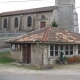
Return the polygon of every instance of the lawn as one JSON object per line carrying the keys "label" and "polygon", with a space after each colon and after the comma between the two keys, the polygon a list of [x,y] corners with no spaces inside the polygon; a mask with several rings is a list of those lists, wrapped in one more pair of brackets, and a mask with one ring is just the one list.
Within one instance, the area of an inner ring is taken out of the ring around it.
{"label": "lawn", "polygon": [[0,37],[0,39],[10,39],[15,37]]}
{"label": "lawn", "polygon": [[13,60],[10,55],[10,51],[5,51],[7,52],[0,52],[0,63],[4,64],[7,63],[14,62],[14,58]]}
{"label": "lawn", "polygon": [[[6,66],[6,65],[10,66],[14,66],[15,67],[28,69],[36,70],[40,70],[40,68],[34,65],[23,65],[25,64],[16,65],[19,63],[15,64],[14,65],[15,61],[16,60],[12,59],[12,57],[10,55],[10,51],[5,51],[7,52],[0,52],[0,63]],[[13,62],[12,64],[10,63]],[[11,64],[6,64],[9,63]]]}

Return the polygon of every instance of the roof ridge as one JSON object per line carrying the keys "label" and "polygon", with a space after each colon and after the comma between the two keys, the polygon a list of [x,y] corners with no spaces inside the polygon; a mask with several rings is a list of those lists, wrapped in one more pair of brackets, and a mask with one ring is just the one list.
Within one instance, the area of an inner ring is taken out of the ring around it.
{"label": "roof ridge", "polygon": [[47,36],[49,32],[50,28],[51,27],[47,27],[47,29],[44,33],[42,40],[43,41],[47,41]]}

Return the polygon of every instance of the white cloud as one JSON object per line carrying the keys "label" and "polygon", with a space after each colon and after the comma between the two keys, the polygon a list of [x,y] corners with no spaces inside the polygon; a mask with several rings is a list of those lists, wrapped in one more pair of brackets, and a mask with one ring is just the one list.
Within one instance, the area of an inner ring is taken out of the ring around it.
{"label": "white cloud", "polygon": [[[0,12],[8,11],[17,10],[26,9],[38,7],[51,6],[55,4],[50,2],[44,1],[40,0],[42,1],[38,0],[40,1],[35,0],[37,1],[31,0],[30,1],[22,2],[14,2],[6,3],[0,3]],[[10,0],[6,0],[7,1],[5,2],[9,1]],[[3,2],[6,1],[4,0]],[[14,0],[12,0],[12,1],[13,1]],[[1,0],[0,1],[1,2]]]}

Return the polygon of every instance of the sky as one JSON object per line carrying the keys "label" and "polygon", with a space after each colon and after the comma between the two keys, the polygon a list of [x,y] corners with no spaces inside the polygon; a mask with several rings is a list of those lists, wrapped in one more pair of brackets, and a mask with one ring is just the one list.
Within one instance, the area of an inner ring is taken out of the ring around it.
{"label": "sky", "polygon": [[[55,4],[55,0],[0,0],[0,14],[2,12],[11,11],[18,10],[27,9],[41,7],[50,6],[54,6]],[[76,4],[75,3],[77,14],[78,12],[78,17],[79,29],[79,33],[80,31],[80,0],[75,0]]]}

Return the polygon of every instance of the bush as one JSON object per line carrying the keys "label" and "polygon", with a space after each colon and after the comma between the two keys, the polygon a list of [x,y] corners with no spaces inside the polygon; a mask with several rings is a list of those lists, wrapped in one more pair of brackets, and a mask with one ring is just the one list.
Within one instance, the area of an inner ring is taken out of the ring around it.
{"label": "bush", "polygon": [[74,57],[70,57],[68,60],[69,63],[78,62],[79,62],[79,57],[77,56],[72,56]]}
{"label": "bush", "polygon": [[69,60],[67,59],[69,58],[65,56],[63,57],[65,61]]}
{"label": "bush", "polygon": [[69,63],[79,62],[80,61],[80,57],[78,56],[68,57],[64,56],[64,61],[67,61]]}
{"label": "bush", "polygon": [[74,62],[78,62],[79,61],[79,57],[77,56],[72,57],[74,58]]}
{"label": "bush", "polygon": [[74,58],[72,57],[70,58],[68,58],[68,62],[71,63],[75,62],[74,61]]}
{"label": "bush", "polygon": [[50,26],[54,27],[58,27],[58,25],[55,20],[55,18],[52,22],[52,25]]}

